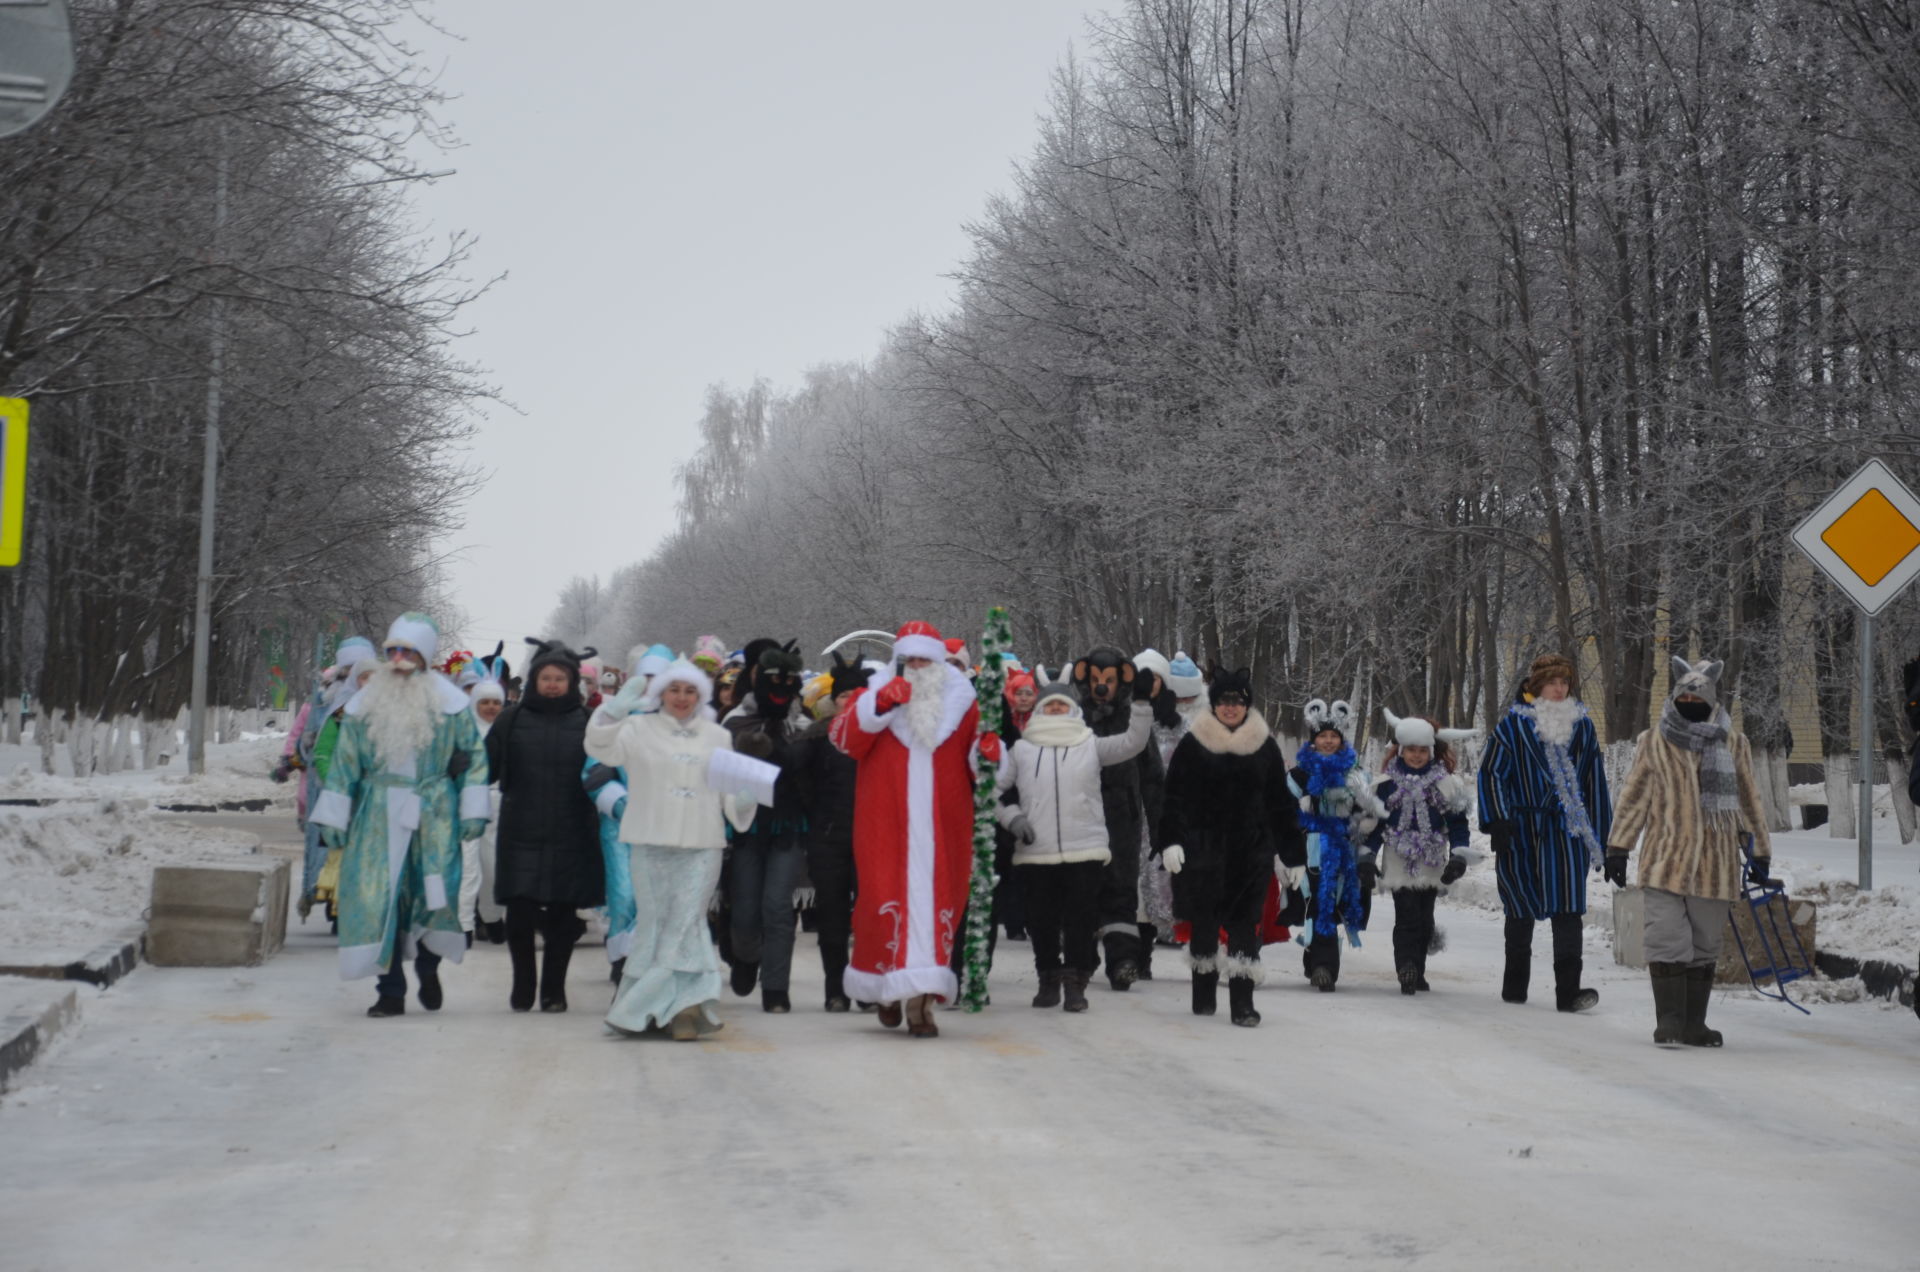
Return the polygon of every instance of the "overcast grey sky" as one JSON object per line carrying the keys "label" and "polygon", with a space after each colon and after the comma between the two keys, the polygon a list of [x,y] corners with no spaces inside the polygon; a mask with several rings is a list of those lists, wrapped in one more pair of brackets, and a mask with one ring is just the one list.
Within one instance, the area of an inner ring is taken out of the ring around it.
{"label": "overcast grey sky", "polygon": [[706,385],[765,378],[787,387],[815,362],[869,358],[887,327],[912,311],[942,308],[967,242],[961,228],[1030,152],[1053,70],[1083,35],[1086,0],[752,0],[726,5],[605,2],[557,6],[502,0],[442,0],[436,12],[463,40],[426,39],[456,100],[447,111],[465,147],[433,162],[458,174],[418,193],[418,209],[439,232],[462,227],[480,236],[472,273],[509,275],[467,315],[475,333],[459,347],[524,414],[491,407],[482,418],[471,458],[492,477],[469,507],[454,591],[472,619],[462,635],[476,649],[504,637],[517,666],[520,637],[537,633],[571,574],[601,575],[645,556],[673,524],[671,470],[690,455]]}

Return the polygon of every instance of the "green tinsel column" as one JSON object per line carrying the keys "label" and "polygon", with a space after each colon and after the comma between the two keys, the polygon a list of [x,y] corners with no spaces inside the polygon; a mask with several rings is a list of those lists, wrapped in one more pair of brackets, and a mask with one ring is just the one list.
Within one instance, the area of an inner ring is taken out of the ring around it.
{"label": "green tinsel column", "polygon": [[[995,870],[995,829],[999,794],[996,764],[981,760],[975,788],[974,856],[965,940],[965,966],[961,999],[967,1011],[976,1012],[986,1006]],[[989,611],[982,641],[983,658],[976,680],[980,734],[999,733],[1003,721],[1006,654],[1011,644],[1010,626],[1006,609],[996,606]]]}

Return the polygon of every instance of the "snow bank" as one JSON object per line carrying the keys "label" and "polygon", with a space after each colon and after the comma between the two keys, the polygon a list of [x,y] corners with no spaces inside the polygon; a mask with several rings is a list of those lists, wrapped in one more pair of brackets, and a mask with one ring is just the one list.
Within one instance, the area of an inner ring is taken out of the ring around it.
{"label": "snow bank", "polygon": [[150,898],[153,867],[251,851],[258,838],[245,832],[201,828],[153,817],[142,799],[110,799],[74,805],[42,808],[0,808],[0,946],[12,951],[46,951],[61,958],[78,957],[123,929],[141,924]]}
{"label": "snow bank", "polygon": [[78,778],[40,773],[40,756],[37,747],[0,745],[0,800],[38,799],[79,800],[106,798],[146,799],[156,804],[185,803],[217,804],[222,802],[265,799],[277,806],[292,807],[295,797],[294,783],[274,784],[268,775],[279,760],[285,734],[247,734],[240,741],[208,746],[206,773],[196,778],[181,767],[168,766]]}

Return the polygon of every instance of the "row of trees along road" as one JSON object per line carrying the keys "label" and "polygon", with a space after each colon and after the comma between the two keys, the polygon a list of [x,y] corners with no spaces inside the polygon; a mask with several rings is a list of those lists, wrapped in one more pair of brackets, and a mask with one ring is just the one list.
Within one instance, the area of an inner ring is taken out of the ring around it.
{"label": "row of trees along road", "polygon": [[[1615,755],[1652,719],[1668,650],[1721,656],[1783,813],[1790,691],[1811,685],[1829,772],[1847,780],[1857,646],[1852,607],[1788,553],[1790,527],[1869,455],[1919,479],[1915,298],[1920,286],[1920,9],[1893,0],[1134,0],[1090,27],[1083,52],[1060,65],[1032,155],[976,221],[950,312],[904,321],[868,363],[820,367],[792,391],[714,389],[698,455],[680,471],[680,532],[608,583],[575,580],[554,617],[558,634],[623,650],[632,640],[798,633],[812,647],[840,632],[919,614],[971,633],[988,603],[1009,602],[1021,652],[1056,660],[1103,640],[1252,665],[1260,695],[1285,725],[1313,695],[1485,724],[1501,711],[1527,661],[1545,650],[1576,650]],[[1920,601],[1886,614],[1876,683],[1897,694],[1896,661],[1920,650]],[[1880,712],[1890,767],[1907,746],[1893,711]]]}
{"label": "row of trees along road", "polygon": [[[0,580],[0,692],[8,700],[7,740],[18,742],[21,692],[71,738],[76,768],[90,772],[105,723],[144,720],[149,753],[168,740],[189,688],[202,453],[214,348],[224,342],[211,702],[234,706],[258,702],[267,670],[260,633],[280,632],[297,695],[323,630],[372,627],[439,591],[428,541],[449,528],[472,479],[460,460],[468,406],[482,386],[448,351],[460,308],[475,292],[460,277],[465,241],[429,242],[411,229],[405,199],[422,155],[451,140],[434,117],[440,96],[401,38],[418,16],[395,0],[73,0],[77,73],[63,102],[36,127],[0,143],[0,391],[33,401],[27,561]],[[55,728],[40,729],[48,758]]]}

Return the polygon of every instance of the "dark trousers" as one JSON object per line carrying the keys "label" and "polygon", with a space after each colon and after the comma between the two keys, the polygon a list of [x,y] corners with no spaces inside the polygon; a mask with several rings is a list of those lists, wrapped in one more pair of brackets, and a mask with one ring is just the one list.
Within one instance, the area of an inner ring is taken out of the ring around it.
{"label": "dark trousers", "polygon": [[[403,966],[400,939],[396,937],[395,951],[388,969],[380,973],[376,981],[376,993],[383,997],[405,998],[407,991],[407,982]],[[423,978],[436,973],[442,958],[421,944],[418,949],[415,961],[416,975]]]}
{"label": "dark trousers", "polygon": [[857,885],[851,842],[845,839],[811,836],[806,851],[807,874],[814,889],[813,910],[821,960],[829,998],[841,994],[842,978],[849,956],[852,914]]}
{"label": "dark trousers", "polygon": [[1053,865],[1023,865],[1016,868],[1026,905],[1027,928],[1037,970],[1045,974],[1064,968],[1091,975],[1097,965],[1096,938],[1099,893],[1102,881],[1103,863],[1093,861]]}
{"label": "dark trousers", "polygon": [[1231,956],[1257,963],[1260,953],[1259,926],[1271,871],[1270,856],[1258,853],[1230,855],[1213,850],[1200,850],[1190,856],[1184,870],[1175,876],[1176,910],[1190,922],[1189,954],[1196,963],[1206,967],[1218,955],[1220,931],[1226,931],[1228,952]]}
{"label": "dark trousers", "polygon": [[1424,976],[1428,950],[1433,936],[1435,907],[1439,890],[1431,888],[1400,888],[1392,891],[1395,915],[1392,933],[1395,969],[1412,968]]}
{"label": "dark trousers", "polygon": [[[1582,958],[1582,916],[1574,913],[1554,913],[1550,918],[1553,958],[1555,964]],[[1510,958],[1514,956],[1530,957],[1536,920],[1510,916],[1506,918],[1504,933],[1506,950]]]}
{"label": "dark trousers", "polygon": [[760,979],[763,990],[785,993],[789,986],[792,954],[798,921],[793,898],[805,860],[797,833],[783,831],[771,833],[755,832],[735,839],[731,854],[731,944],[734,960],[761,965]]}
{"label": "dark trousers", "polygon": [[1113,857],[1103,867],[1097,902],[1098,933],[1110,964],[1125,962],[1137,963],[1140,956],[1139,901],[1139,834],[1109,834],[1109,847]]}

